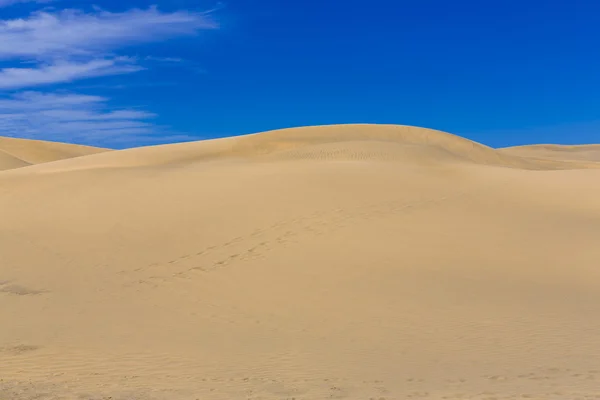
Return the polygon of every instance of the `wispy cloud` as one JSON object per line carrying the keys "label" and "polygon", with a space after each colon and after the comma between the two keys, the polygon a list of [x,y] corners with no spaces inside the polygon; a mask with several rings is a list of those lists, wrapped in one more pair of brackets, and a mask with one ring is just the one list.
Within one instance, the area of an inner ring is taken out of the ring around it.
{"label": "wispy cloud", "polygon": [[145,60],[150,61],[152,61],[164,63],[181,63],[185,61],[184,59],[175,57],[163,57],[147,56],[146,58],[145,56]]}
{"label": "wispy cloud", "polygon": [[70,82],[76,80],[85,78],[129,73],[142,70],[142,67],[135,65],[121,59],[103,60],[98,59],[82,63],[63,61],[48,65],[41,65],[36,68],[7,68],[0,70],[0,89],[10,89],[35,86],[56,83]]}
{"label": "wispy cloud", "polygon": [[0,58],[9,59],[50,59],[84,55],[91,56],[112,51],[135,44],[152,42],[178,36],[193,35],[202,30],[218,28],[209,13],[198,13],[186,11],[162,12],[155,7],[144,9],[134,9],[120,13],[101,11],[86,13],[76,10],[64,10],[57,13],[38,12],[25,19],[21,18],[0,21]]}
{"label": "wispy cloud", "polygon": [[141,141],[148,143],[157,142],[156,133],[163,133],[158,141],[185,140],[187,136],[173,135],[152,123],[155,114],[135,109],[122,109],[112,110],[107,105],[108,99],[102,97],[68,93],[55,93],[23,92],[0,100],[0,136],[6,136],[48,140],[117,147]]}
{"label": "wispy cloud", "polygon": [[[72,82],[88,78],[131,73],[147,69],[141,64],[158,63],[176,65],[185,61],[175,57],[128,57],[122,53],[131,46],[157,42],[177,37],[195,35],[201,31],[219,28],[209,12],[184,11],[164,12],[155,7],[144,9],[133,9],[122,12],[111,12],[95,8],[91,12],[69,9],[57,11],[39,11],[20,18],[0,19],[0,60],[4,66],[0,71],[0,93],[46,85]],[[125,145],[137,142],[150,143],[190,139],[184,135],[173,135],[153,122],[154,114],[138,110],[110,108],[107,98],[69,93],[44,93],[28,91],[0,97],[0,136],[9,136],[72,142],[96,145]],[[47,0],[0,0],[0,8],[22,2],[43,3]]]}
{"label": "wispy cloud", "polygon": [[[162,12],[155,7],[144,9],[134,9],[119,13],[104,11],[86,13],[76,10],[64,10],[56,13],[42,12],[35,13],[26,18],[0,20],[0,59],[33,62],[36,67],[20,68],[12,67],[0,69],[0,89],[10,89],[56,83],[63,83],[85,78],[136,72],[145,68],[135,65],[133,59],[114,55],[116,51],[135,44],[154,42],[178,36],[193,35],[201,30],[218,28],[208,13],[199,13],[186,11]],[[149,56],[148,60],[176,63],[177,58],[153,58]]]}

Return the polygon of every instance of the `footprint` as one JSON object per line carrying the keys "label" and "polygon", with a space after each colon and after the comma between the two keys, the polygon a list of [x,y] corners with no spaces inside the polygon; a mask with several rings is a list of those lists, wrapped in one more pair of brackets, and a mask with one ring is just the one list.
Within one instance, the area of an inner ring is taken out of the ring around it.
{"label": "footprint", "polygon": [[45,291],[34,290],[24,287],[20,285],[13,284],[11,285],[3,285],[0,288],[0,293],[8,293],[6,294],[21,296],[36,295],[44,293]]}
{"label": "footprint", "polygon": [[31,352],[40,349],[40,346],[30,345],[25,345],[21,344],[21,345],[2,347],[0,347],[0,353],[3,353],[11,355],[20,355],[22,354]]}

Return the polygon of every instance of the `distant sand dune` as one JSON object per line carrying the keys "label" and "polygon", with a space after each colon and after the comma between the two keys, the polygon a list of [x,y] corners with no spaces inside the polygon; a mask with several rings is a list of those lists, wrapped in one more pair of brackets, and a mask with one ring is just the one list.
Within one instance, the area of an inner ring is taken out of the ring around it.
{"label": "distant sand dune", "polygon": [[565,161],[526,157],[496,150],[446,133],[412,127],[351,125],[289,129],[233,138],[113,151],[0,172],[0,399],[20,400],[89,399],[137,400],[238,399],[451,399],[593,399],[600,386],[600,196],[598,163],[588,160]]}
{"label": "distant sand dune", "polygon": [[573,161],[600,162],[600,145],[578,145],[574,146],[558,145],[529,145],[527,146],[519,146],[500,149],[500,152],[519,156],[540,158],[552,160]]}
{"label": "distant sand dune", "polygon": [[[85,146],[34,140],[0,137],[0,171],[10,169],[17,168],[33,164],[37,164],[76,157],[107,151],[107,149],[103,149]],[[15,159],[19,161],[9,161]]]}

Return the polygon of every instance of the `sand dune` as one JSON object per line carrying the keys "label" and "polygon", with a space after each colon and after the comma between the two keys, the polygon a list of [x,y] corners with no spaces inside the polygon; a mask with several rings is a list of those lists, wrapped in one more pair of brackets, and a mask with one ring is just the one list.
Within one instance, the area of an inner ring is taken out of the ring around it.
{"label": "sand dune", "polygon": [[500,152],[519,156],[556,160],[581,161],[585,161],[600,162],[600,145],[576,145],[572,146],[560,145],[529,145],[527,146],[519,146],[501,149]]}
{"label": "sand dune", "polygon": [[16,138],[0,137],[0,170],[14,169],[33,164],[37,164],[76,157],[108,151],[106,149],[97,148],[86,146],[35,140],[20,139]]}
{"label": "sand dune", "polygon": [[548,160],[508,154],[458,136],[435,130],[408,126],[363,124],[359,125],[335,125],[285,129],[221,139],[136,148],[115,152],[106,152],[65,162],[39,166],[22,172],[55,172],[105,168],[124,168],[149,166],[186,165],[199,162],[216,161],[302,161],[334,160],[361,161],[396,161],[424,165],[446,163],[466,163],[532,169],[558,169],[599,168],[595,163],[573,160]]}
{"label": "sand dune", "polygon": [[547,160],[499,151],[446,133],[411,127],[353,125],[290,129],[234,138],[109,152],[0,172],[0,321],[0,399],[369,399],[543,399],[592,398],[600,394],[600,245],[600,169],[590,160]]}
{"label": "sand dune", "polygon": [[31,164],[4,151],[0,149],[0,171],[11,169],[18,168],[26,166],[31,165]]}

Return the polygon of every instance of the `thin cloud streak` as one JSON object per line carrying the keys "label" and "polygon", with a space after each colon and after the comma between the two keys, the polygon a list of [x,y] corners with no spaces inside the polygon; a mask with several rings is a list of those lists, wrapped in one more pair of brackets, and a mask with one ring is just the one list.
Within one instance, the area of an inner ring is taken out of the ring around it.
{"label": "thin cloud streak", "polygon": [[70,56],[92,56],[102,52],[109,52],[134,44],[148,43],[180,36],[194,35],[201,30],[211,30],[219,27],[207,13],[198,13],[183,11],[164,13],[154,7],[146,9],[134,9],[120,13],[113,13],[106,11],[99,11],[95,13],[86,13],[76,10],[64,10],[57,13],[39,12],[35,13],[28,18],[22,18],[0,21],[0,59],[43,59],[64,58]]}
{"label": "thin cloud streak", "polygon": [[101,143],[107,145],[114,143],[124,143],[134,141],[140,137],[148,138],[166,130],[155,125],[151,121],[157,115],[144,111],[127,109],[115,110],[108,109],[107,104],[108,99],[102,97],[68,93],[60,94],[55,93],[25,92],[0,100],[0,136],[19,137],[97,145]]}
{"label": "thin cloud streak", "polygon": [[86,78],[130,73],[139,71],[145,69],[139,66],[120,62],[117,60],[93,60],[91,61],[82,63],[66,62],[61,62],[51,65],[43,65],[36,68],[7,68],[0,70],[0,89],[11,89],[59,83],[70,82]]}

